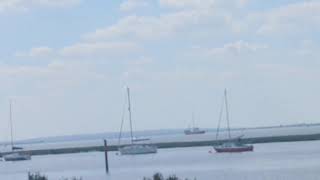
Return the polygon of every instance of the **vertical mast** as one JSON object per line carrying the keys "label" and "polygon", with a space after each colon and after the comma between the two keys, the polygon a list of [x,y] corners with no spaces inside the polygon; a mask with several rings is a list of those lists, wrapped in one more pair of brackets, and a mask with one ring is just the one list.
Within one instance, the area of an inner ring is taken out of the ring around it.
{"label": "vertical mast", "polygon": [[223,97],[220,111],[219,115],[219,119],[217,128],[216,133],[216,140],[218,140],[219,133],[220,129],[221,121],[223,117],[223,113],[224,109],[225,98]]}
{"label": "vertical mast", "polygon": [[13,139],[13,129],[12,114],[12,101],[10,98],[10,113],[9,117],[10,123],[11,137],[11,146],[12,152],[14,150]]}
{"label": "vertical mast", "polygon": [[194,130],[195,126],[195,116],[193,111],[192,113],[192,123],[193,127],[192,127]]}
{"label": "vertical mast", "polygon": [[127,86],[128,101],[128,108],[129,114],[130,128],[131,142],[132,145],[133,143],[133,135],[132,120],[131,107],[130,92],[129,86],[128,88]]}
{"label": "vertical mast", "polygon": [[231,138],[230,127],[229,114],[228,101],[227,94],[227,90],[226,88],[224,94],[225,98],[225,102],[226,110],[226,116],[227,122],[228,134],[230,140]]}
{"label": "vertical mast", "polygon": [[126,102],[124,102],[122,110],[121,123],[119,136],[118,141],[118,146],[120,146],[121,139],[122,137],[122,133],[124,121],[126,108],[125,105],[126,107]]}

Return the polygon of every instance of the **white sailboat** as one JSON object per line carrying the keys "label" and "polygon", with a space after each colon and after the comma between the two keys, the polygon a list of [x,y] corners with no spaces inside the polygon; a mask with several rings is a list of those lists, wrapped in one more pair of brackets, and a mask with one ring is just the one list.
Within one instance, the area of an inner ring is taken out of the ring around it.
{"label": "white sailboat", "polygon": [[14,146],[13,134],[13,130],[12,113],[12,101],[10,100],[10,121],[11,139],[11,152],[5,155],[3,155],[3,159],[6,161],[18,161],[31,160],[31,155],[24,153],[18,150],[22,150],[24,148]]}
{"label": "white sailboat", "polygon": [[[130,128],[130,144],[119,147],[119,149],[118,149],[122,156],[123,155],[131,155],[146,154],[157,153],[157,148],[155,145],[147,144],[140,144],[134,143],[138,141],[137,140],[133,135],[132,121],[131,104],[130,94],[130,90],[127,86],[128,105],[129,116]],[[121,126],[120,135],[119,140],[119,144],[120,142],[122,128],[122,124]],[[123,125],[123,121],[122,119],[122,123]]]}
{"label": "white sailboat", "polygon": [[[253,145],[250,145],[244,144],[239,140],[241,140],[241,136],[236,138],[232,138],[231,135],[230,129],[229,112],[228,102],[227,95],[227,91],[225,88],[224,95],[224,103],[226,111],[227,128],[228,134],[228,140],[222,144],[217,146],[214,146],[215,151],[218,153],[235,153],[244,152],[253,151],[254,149]],[[219,130],[223,112],[223,106],[222,106],[220,114],[219,120],[216,137],[216,140],[218,140]]]}

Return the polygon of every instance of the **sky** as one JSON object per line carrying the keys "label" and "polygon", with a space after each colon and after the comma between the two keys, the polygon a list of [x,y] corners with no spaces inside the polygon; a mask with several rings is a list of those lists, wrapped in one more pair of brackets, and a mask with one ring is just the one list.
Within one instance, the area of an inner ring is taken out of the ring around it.
{"label": "sky", "polygon": [[[194,112],[197,126],[204,128],[216,128],[224,90],[228,89],[230,112],[230,122],[232,127],[249,127],[306,123],[320,123],[320,70],[320,35],[320,2],[316,0],[227,0],[126,0],[112,1],[90,0],[0,0],[0,140],[9,140],[9,100],[13,99],[13,113],[14,135],[16,139],[119,131],[122,113],[126,98],[125,87],[129,86],[131,90],[133,125],[135,130],[172,129],[189,127]],[[128,131],[127,113],[125,127]]]}

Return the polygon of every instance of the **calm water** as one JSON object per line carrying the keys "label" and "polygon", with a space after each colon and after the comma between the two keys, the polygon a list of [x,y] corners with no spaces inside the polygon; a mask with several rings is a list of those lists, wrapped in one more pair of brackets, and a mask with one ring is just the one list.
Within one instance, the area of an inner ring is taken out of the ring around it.
{"label": "calm water", "polygon": [[128,156],[119,156],[114,152],[110,152],[110,168],[111,174],[105,177],[104,170],[104,154],[100,152],[63,155],[37,156],[30,161],[20,162],[0,162],[0,180],[20,180],[27,179],[27,172],[42,172],[49,176],[49,180],[59,180],[63,177],[81,176],[85,180],[99,180],[103,179],[112,180],[139,180],[146,176],[150,176],[155,172],[161,172],[167,175],[175,173],[179,176],[192,178],[197,177],[198,180],[211,180],[215,179],[222,180],[303,180],[316,180],[320,179],[320,141],[310,141],[306,142],[281,143],[261,144],[256,144],[254,152],[235,154],[222,154],[210,153],[211,147],[184,148],[170,149],[160,149],[158,154],[152,155]]}

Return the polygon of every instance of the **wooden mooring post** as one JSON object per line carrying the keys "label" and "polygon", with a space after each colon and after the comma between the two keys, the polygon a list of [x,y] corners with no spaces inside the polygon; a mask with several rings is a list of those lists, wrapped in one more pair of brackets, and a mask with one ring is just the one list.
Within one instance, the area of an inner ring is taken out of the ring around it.
{"label": "wooden mooring post", "polygon": [[109,169],[108,154],[108,149],[107,140],[104,140],[104,144],[105,158],[105,163],[106,173],[109,174]]}

